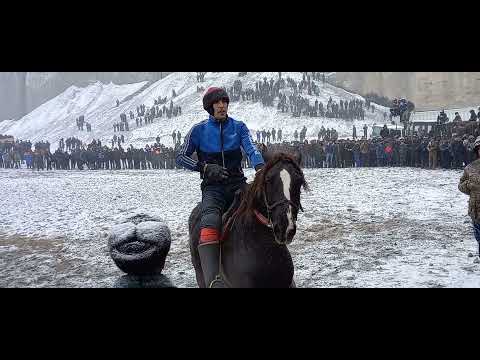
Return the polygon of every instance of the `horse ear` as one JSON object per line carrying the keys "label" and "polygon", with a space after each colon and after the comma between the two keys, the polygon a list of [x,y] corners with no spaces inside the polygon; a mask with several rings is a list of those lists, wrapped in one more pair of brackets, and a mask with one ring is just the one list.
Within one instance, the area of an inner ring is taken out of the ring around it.
{"label": "horse ear", "polygon": [[302,161],[302,153],[300,151],[296,150],[293,155],[293,158],[296,163],[300,166]]}

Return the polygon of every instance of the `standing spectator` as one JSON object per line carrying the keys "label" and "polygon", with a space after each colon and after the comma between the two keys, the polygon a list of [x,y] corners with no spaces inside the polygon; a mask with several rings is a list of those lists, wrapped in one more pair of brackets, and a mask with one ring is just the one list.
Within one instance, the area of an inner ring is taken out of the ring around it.
{"label": "standing spectator", "polygon": [[470,114],[471,114],[469,121],[477,121],[477,115],[476,115],[474,110],[472,110],[474,109],[470,110]]}
{"label": "standing spectator", "polygon": [[477,155],[477,160],[471,163],[465,168],[458,187],[461,192],[469,196],[469,202],[468,213],[472,221],[474,233],[479,248],[478,256],[480,257],[480,181],[480,155],[479,151],[480,147],[480,137],[478,137],[474,144],[474,150]]}
{"label": "standing spectator", "polygon": [[427,148],[429,155],[429,168],[432,169],[436,169],[437,163],[438,153],[439,147],[437,141],[433,139],[428,143]]}

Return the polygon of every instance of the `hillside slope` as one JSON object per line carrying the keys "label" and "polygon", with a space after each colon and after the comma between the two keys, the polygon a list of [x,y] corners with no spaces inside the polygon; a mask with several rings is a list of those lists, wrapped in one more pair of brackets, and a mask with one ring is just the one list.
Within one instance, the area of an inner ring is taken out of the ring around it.
{"label": "hillside slope", "polygon": [[[213,86],[231,87],[236,79],[241,79],[244,88],[255,88],[255,82],[262,80],[265,76],[268,80],[278,78],[278,72],[250,73],[240,78],[237,73],[207,73],[203,83],[196,82],[196,73],[179,72],[171,74],[140,91],[145,86],[146,82],[124,85],[95,83],[83,88],[72,86],[63,93],[42,105],[18,121],[0,121],[0,133],[7,133],[21,139],[29,139],[33,142],[43,140],[48,140],[56,148],[60,138],[77,137],[86,143],[99,138],[105,143],[109,142],[114,134],[113,123],[119,122],[121,113],[135,112],[138,105],[145,104],[147,108],[154,106],[154,99],[167,97],[168,104],[172,98],[172,88],[178,95],[173,99],[174,105],[182,106],[182,115],[169,119],[165,117],[155,119],[154,123],[136,128],[135,121],[129,119],[130,131],[121,133],[125,136],[126,145],[143,146],[147,143],[153,143],[158,135],[165,145],[172,145],[171,133],[176,130],[185,135],[192,125],[208,117],[202,106],[202,93],[197,92],[197,85],[206,88]],[[308,130],[307,139],[315,138],[322,125],[327,128],[336,128],[340,137],[351,137],[353,123],[357,128],[357,132],[360,136],[364,124],[383,123],[383,112],[389,110],[377,104],[375,114],[367,110],[365,120],[346,121],[337,119],[303,117],[293,118],[289,113],[282,113],[275,107],[265,107],[260,103],[249,101],[232,102],[228,114],[235,119],[244,121],[252,131],[275,128],[282,128],[285,139],[292,139],[294,131],[306,126]],[[301,95],[309,100],[312,105],[316,99],[326,105],[330,97],[335,101],[358,99],[362,97],[331,85],[316,82],[320,89],[319,96]],[[75,119],[83,114],[86,121],[92,124],[92,133],[77,130]],[[298,82],[302,81],[302,73],[281,73],[284,78],[288,76]],[[115,99],[121,100],[120,106],[116,108]],[[286,89],[287,94],[291,89]]]}

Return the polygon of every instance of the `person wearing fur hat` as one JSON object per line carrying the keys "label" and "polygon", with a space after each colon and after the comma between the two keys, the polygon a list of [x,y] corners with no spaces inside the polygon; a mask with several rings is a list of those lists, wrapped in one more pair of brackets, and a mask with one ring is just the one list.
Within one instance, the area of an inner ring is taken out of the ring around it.
{"label": "person wearing fur hat", "polygon": [[471,114],[469,121],[475,121],[479,120],[477,118],[477,116],[474,110],[472,110],[474,109],[470,110],[470,116]]}
{"label": "person wearing fur hat", "polygon": [[[206,287],[225,287],[224,282],[219,275],[219,262],[222,215],[228,208],[234,200],[235,192],[246,185],[246,181],[241,164],[243,150],[256,171],[260,171],[264,164],[264,159],[254,143],[249,130],[244,122],[236,120],[228,116],[229,96],[225,90],[217,87],[213,87],[208,89],[203,98],[203,108],[209,113],[209,118],[194,125],[188,133],[176,159],[178,165],[187,169],[199,172],[202,180],[201,188],[202,194],[201,227],[198,250],[205,281]],[[194,151],[197,155],[198,162],[191,157]]]}
{"label": "person wearing fur hat", "polygon": [[458,112],[455,112],[455,117],[453,121],[454,122],[462,122],[462,119]]}
{"label": "person wearing fur hat", "polygon": [[479,258],[480,256],[480,137],[477,137],[474,144],[474,150],[478,158],[465,167],[465,168],[458,187],[461,192],[469,196],[469,206],[468,213],[472,220],[474,230],[474,234],[479,246]]}

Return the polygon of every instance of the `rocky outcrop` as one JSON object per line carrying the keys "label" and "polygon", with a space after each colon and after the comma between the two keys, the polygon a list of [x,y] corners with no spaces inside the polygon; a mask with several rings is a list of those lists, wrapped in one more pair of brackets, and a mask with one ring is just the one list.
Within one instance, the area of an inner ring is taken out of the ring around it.
{"label": "rocky outcrop", "polygon": [[108,238],[108,246],[111,257],[117,266],[124,272],[128,274],[142,275],[146,274],[159,273],[163,270],[166,258],[170,249],[171,241],[171,236],[169,228],[161,219],[143,214],[139,214],[129,218],[112,227],[111,231]]}
{"label": "rocky outcrop", "polygon": [[170,230],[164,221],[157,217],[140,213],[120,220],[117,224],[112,227],[108,236],[108,248],[110,256],[117,266],[127,274],[118,278],[113,285],[116,288],[174,288],[175,286],[170,279],[161,273],[165,265],[166,258],[170,249],[171,241],[171,235]]}

